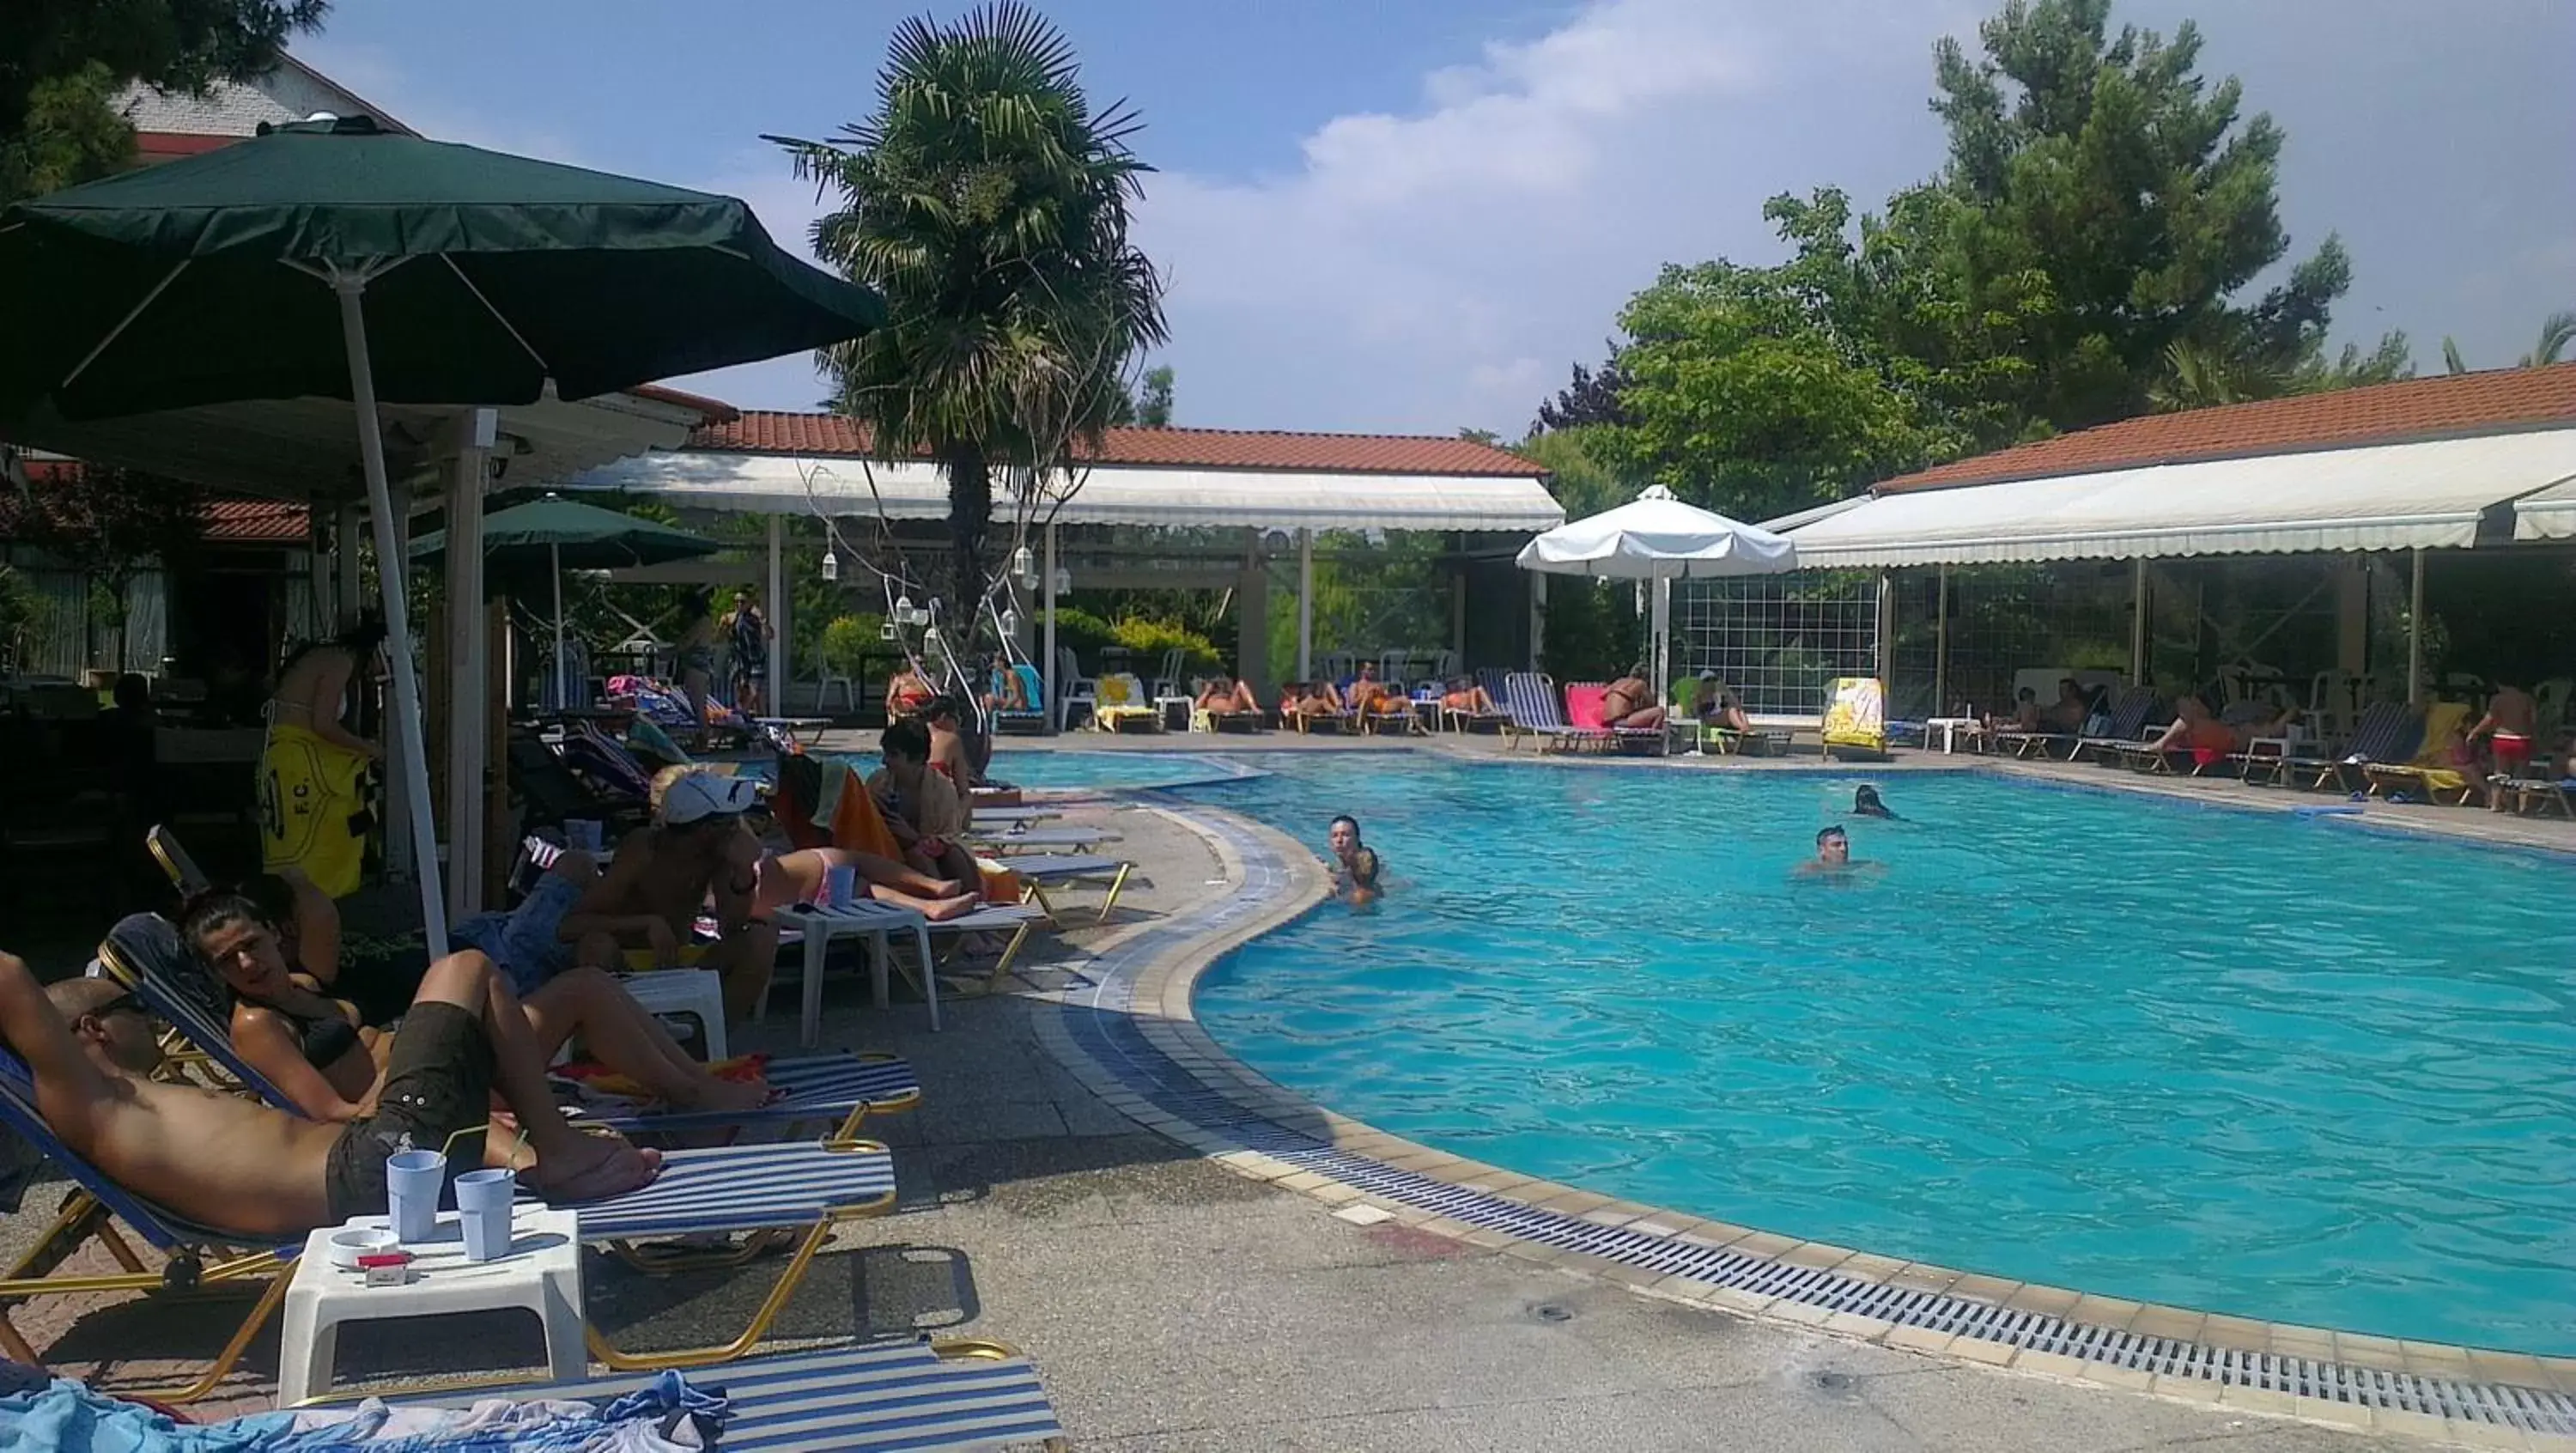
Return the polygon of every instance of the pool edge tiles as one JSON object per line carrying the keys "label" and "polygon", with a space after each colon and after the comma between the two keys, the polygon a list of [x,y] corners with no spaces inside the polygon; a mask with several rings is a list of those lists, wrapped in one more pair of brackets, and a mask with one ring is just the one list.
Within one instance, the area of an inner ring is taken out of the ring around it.
{"label": "pool edge tiles", "polygon": [[1197,1022],[1190,1006],[1198,976],[1227,951],[1308,914],[1327,896],[1322,867],[1285,836],[1231,812],[1160,794],[1142,794],[1152,809],[1197,833],[1218,857],[1226,886],[1209,899],[1102,944],[1084,985],[1049,997],[1036,1027],[1050,1053],[1128,1117],[1243,1174],[1338,1205],[1366,1200],[1409,1227],[1628,1285],[1653,1296],[2020,1372],[2343,1426],[2516,1448],[2576,1439],[2576,1361],[2373,1337],[2155,1306],[1900,1260],[1635,1204],[1478,1163],[1384,1133],[1288,1091],[1230,1056]]}

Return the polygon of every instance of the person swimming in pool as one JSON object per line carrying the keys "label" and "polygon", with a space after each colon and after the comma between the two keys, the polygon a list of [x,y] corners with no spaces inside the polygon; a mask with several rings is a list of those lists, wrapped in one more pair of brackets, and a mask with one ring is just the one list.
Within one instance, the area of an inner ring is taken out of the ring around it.
{"label": "person swimming in pool", "polygon": [[1328,841],[1334,873],[1334,894],[1356,903],[1372,901],[1380,894],[1379,882],[1382,872],[1382,859],[1362,842],[1359,825],[1354,817],[1346,814],[1334,817],[1328,827]]}
{"label": "person swimming in pool", "polygon": [[1883,865],[1877,862],[1851,859],[1848,832],[1840,825],[1828,825],[1817,833],[1815,841],[1816,857],[1797,865],[1793,875],[1802,878],[1842,878],[1856,873],[1882,871]]}
{"label": "person swimming in pool", "polygon": [[1877,787],[1864,783],[1856,788],[1850,815],[1894,821],[1902,819],[1884,804]]}
{"label": "person swimming in pool", "polygon": [[1353,907],[1363,907],[1375,903],[1382,895],[1380,884],[1382,865],[1374,850],[1363,846],[1354,851],[1349,865],[1347,882],[1342,891],[1343,898]]}

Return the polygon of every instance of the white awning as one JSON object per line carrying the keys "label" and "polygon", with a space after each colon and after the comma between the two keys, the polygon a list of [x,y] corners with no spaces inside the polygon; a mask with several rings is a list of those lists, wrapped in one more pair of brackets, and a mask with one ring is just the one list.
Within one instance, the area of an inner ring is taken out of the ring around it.
{"label": "white awning", "polygon": [[[2484,511],[2576,478],[2576,428],[2123,469],[2071,476],[1899,493],[1806,524],[1791,531],[1803,568],[1887,568],[1918,565],[2448,548],[2474,545]],[[2576,513],[2563,532],[2576,535]]]}
{"label": "white awning", "polygon": [[2528,541],[2576,538],[2576,480],[2524,497],[2515,503],[2515,539]]}
{"label": "white awning", "polygon": [[[1554,528],[1565,516],[1535,473],[1529,477],[1308,472],[1124,466],[1092,468],[1056,518],[1060,524],[1356,530],[1383,529],[1528,533]],[[920,463],[880,464],[847,457],[795,457],[707,451],[673,451],[627,459],[578,475],[568,488],[618,490],[653,496],[674,507],[784,514],[877,515],[893,519],[943,519],[948,511],[947,486],[935,467]]]}

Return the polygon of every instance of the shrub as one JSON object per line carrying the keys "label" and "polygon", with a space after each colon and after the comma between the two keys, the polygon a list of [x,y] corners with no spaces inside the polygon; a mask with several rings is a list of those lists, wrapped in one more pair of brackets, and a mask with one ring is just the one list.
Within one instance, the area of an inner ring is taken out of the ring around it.
{"label": "shrub", "polygon": [[[1108,621],[1088,611],[1060,604],[1056,607],[1056,634],[1059,648],[1071,648],[1080,656],[1087,659],[1095,657],[1099,647],[1115,642],[1114,628]],[[1038,629],[1042,631],[1042,615],[1040,617]]]}
{"label": "shrub", "polygon": [[885,645],[882,634],[885,618],[874,613],[838,616],[828,623],[822,633],[820,650],[823,663],[832,673],[855,676],[862,656]]}
{"label": "shrub", "polygon": [[1133,651],[1140,670],[1149,670],[1168,650],[1179,649],[1186,653],[1185,670],[1215,670],[1223,665],[1223,658],[1212,641],[1204,635],[1169,622],[1131,618],[1118,621],[1112,628],[1116,643]]}

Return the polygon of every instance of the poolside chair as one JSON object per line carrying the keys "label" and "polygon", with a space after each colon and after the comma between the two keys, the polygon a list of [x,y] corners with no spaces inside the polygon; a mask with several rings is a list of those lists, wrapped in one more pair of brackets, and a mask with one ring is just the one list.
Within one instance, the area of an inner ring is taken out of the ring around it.
{"label": "poolside chair", "polygon": [[1146,697],[1143,685],[1134,675],[1122,672],[1103,676],[1096,685],[1097,701],[1092,715],[1095,729],[1112,732],[1159,732],[1163,729],[1161,715]]}
{"label": "poolside chair", "polygon": [[2151,686],[2140,685],[2127,688],[2111,712],[2110,730],[2099,736],[2079,736],[2068,752],[2068,760],[2084,760],[2087,752],[2099,753],[2095,760],[2108,763],[2121,754],[2151,742],[2158,733],[2148,733],[2146,726],[2158,703],[2157,693]]}
{"label": "poolside chair", "polygon": [[1097,682],[1082,675],[1076,654],[1070,646],[1061,646],[1057,650],[1058,673],[1058,700],[1063,716],[1056,726],[1060,730],[1072,730],[1083,723],[1074,716],[1074,708],[1081,707],[1083,718],[1088,719],[1097,711]]}
{"label": "poolside chair", "polygon": [[1041,673],[1031,663],[1012,663],[1009,669],[1020,685],[1024,698],[1029,704],[1026,709],[996,708],[992,714],[993,729],[997,735],[1041,735],[1046,731],[1045,688]]}
{"label": "poolside chair", "polygon": [[1566,722],[1575,732],[1600,738],[1609,747],[1622,751],[1663,753],[1666,745],[1666,732],[1662,725],[1649,728],[1610,726],[1604,722],[1604,700],[1608,683],[1582,682],[1565,686]]}
{"label": "poolside chair", "polygon": [[2422,739],[2422,719],[2403,703],[2375,702],[2364,709],[2343,755],[2287,756],[2273,769],[2275,779],[2285,778],[2297,785],[2301,777],[2312,791],[2333,782],[2340,791],[2360,790],[2363,784],[2356,780],[2359,766],[2373,762],[2404,761],[2414,754]]}
{"label": "poolside chair", "polygon": [[530,732],[512,731],[505,746],[509,783],[515,800],[524,808],[523,826],[559,825],[569,819],[598,819],[609,825],[607,830],[616,836],[650,821],[650,803],[643,797],[624,794],[603,794],[581,779],[555,750]]}
{"label": "poolside chair", "polygon": [[[203,1226],[130,1192],[74,1152],[55,1135],[37,1108],[31,1074],[15,1053],[0,1048],[0,1122],[71,1180],[74,1186],[54,1220],[0,1278],[0,1347],[12,1360],[42,1368],[43,1361],[8,1319],[7,1307],[39,1297],[129,1292],[199,1297],[209,1290],[260,1290],[259,1298],[206,1370],[192,1382],[139,1394],[166,1403],[190,1403],[214,1393],[282,1302],[304,1239],[242,1234]],[[54,1279],[53,1274],[79,1247],[98,1240],[124,1271]],[[120,1221],[163,1259],[159,1268],[147,1267],[112,1222]]]}
{"label": "poolside chair", "polygon": [[1108,881],[1107,892],[1097,911],[1095,922],[1107,922],[1136,865],[1130,861],[1086,854],[1015,856],[995,863],[1019,878],[1025,887],[1023,902],[1036,906],[1051,924],[1061,924],[1061,919],[1047,891],[1048,887],[1086,881]]}
{"label": "poolside chair", "polygon": [[[975,1340],[914,1340],[772,1354],[742,1360],[703,1380],[704,1389],[722,1392],[728,1402],[719,1447],[772,1453],[895,1453],[941,1453],[1027,1443],[1063,1448],[1064,1432],[1031,1363],[1004,1344]],[[514,1387],[495,1393],[425,1392],[388,1400],[403,1406],[471,1407],[476,1396],[602,1402],[647,1389],[662,1373]]]}
{"label": "poolside chair", "polygon": [[2447,792],[2454,806],[2462,803],[2484,783],[2482,771],[2474,762],[2462,763],[2463,730],[2469,723],[2469,706],[2458,702],[2433,702],[2426,711],[2417,751],[2404,763],[2370,761],[2359,764],[2369,796],[2392,796],[2405,791],[2420,791],[2427,801],[2439,803]]}
{"label": "poolside chair", "polygon": [[1847,752],[1858,751],[1884,756],[1886,748],[1884,685],[1874,678],[1838,678],[1830,684],[1827,704],[1819,720],[1824,759],[1831,760],[1838,748]]}
{"label": "poolside chair", "polygon": [[1506,748],[1516,748],[1522,738],[1538,739],[1542,750],[1561,750],[1580,745],[1608,744],[1608,734],[1599,732],[1579,733],[1565,719],[1553,682],[1541,673],[1517,672],[1506,675],[1502,700],[1511,719]]}
{"label": "poolside chair", "polygon": [[1031,826],[1032,820],[987,823],[979,812],[974,824],[959,837],[968,844],[998,852],[1037,848],[1054,849],[1088,849],[1103,842],[1121,840],[1121,834],[1098,828]]}
{"label": "poolside chair", "polygon": [[[719,1127],[786,1127],[802,1124],[832,1124],[834,1138],[848,1139],[868,1114],[913,1109],[922,1098],[917,1074],[909,1063],[897,1057],[843,1052],[770,1059],[764,1073],[778,1094],[773,1103],[741,1112],[594,1110],[581,1117],[587,1122],[634,1133],[669,1134]],[[208,1058],[257,1097],[280,1109],[295,1110],[292,1101],[241,1055],[231,1039],[229,1009],[180,942],[175,927],[156,914],[134,914],[116,924],[99,948],[98,963]]]}
{"label": "poolside chair", "polygon": [[600,795],[625,799],[649,799],[653,772],[624,744],[607,735],[594,721],[578,720],[569,725],[559,749],[564,762],[577,774],[587,779]]}

